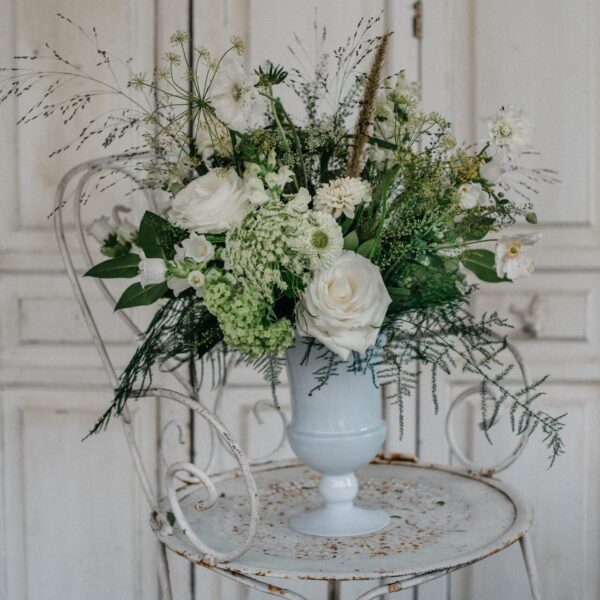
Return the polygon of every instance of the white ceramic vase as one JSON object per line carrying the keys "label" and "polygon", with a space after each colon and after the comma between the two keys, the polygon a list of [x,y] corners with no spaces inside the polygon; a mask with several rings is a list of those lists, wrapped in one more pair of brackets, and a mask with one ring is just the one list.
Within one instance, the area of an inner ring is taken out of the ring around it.
{"label": "white ceramic vase", "polygon": [[370,373],[356,374],[347,371],[345,365],[339,366],[338,375],[332,377],[324,387],[310,394],[316,383],[314,373],[326,364],[326,360],[317,358],[323,353],[313,348],[307,364],[301,364],[307,347],[301,338],[296,338],[295,345],[287,351],[287,363],[292,401],[292,419],[288,429],[289,442],[296,455],[308,466],[323,475],[319,486],[324,505],[317,509],[290,516],[289,523],[291,528],[303,534],[322,536],[351,536],[368,534],[385,527],[390,519],[385,511],[362,508],[353,503],[359,487],[354,472],[369,463],[378,452],[386,436],[387,427],[381,416],[380,391],[374,387]]}

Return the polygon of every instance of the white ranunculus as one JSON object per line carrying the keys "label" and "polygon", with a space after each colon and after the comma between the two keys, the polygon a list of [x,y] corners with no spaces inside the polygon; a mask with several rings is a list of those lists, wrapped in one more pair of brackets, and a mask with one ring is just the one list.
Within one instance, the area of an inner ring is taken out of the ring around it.
{"label": "white ranunculus", "polygon": [[87,228],[87,233],[93,237],[100,245],[105,241],[108,236],[115,232],[115,228],[111,224],[107,216],[101,216],[93,221]]}
{"label": "white ranunculus", "polygon": [[188,230],[200,233],[220,233],[241,222],[251,207],[248,197],[249,193],[242,179],[232,170],[227,171],[215,170],[195,179],[191,182],[175,196],[167,217],[176,224]]}
{"label": "white ranunculus", "polygon": [[143,287],[164,282],[166,279],[167,266],[164,260],[160,258],[147,258],[142,256],[138,265],[141,285]]}
{"label": "white ranunculus", "polygon": [[460,185],[458,189],[458,192],[460,200],[460,205],[462,209],[467,210],[482,206],[492,206],[494,203],[493,198],[486,192],[482,188],[481,184],[468,182]]}
{"label": "white ranunculus", "polygon": [[199,263],[207,263],[214,257],[215,249],[212,243],[204,237],[206,236],[193,232],[188,239],[182,241],[180,245],[177,249],[175,259],[180,261],[187,257]]}
{"label": "white ranunculus", "polygon": [[342,177],[323,184],[317,189],[314,201],[315,209],[324,212],[331,214],[337,219],[343,214],[348,217],[353,219],[356,207],[360,204],[368,205],[372,201],[371,188],[367,181],[352,177]]}
{"label": "white ranunculus", "polygon": [[529,276],[534,270],[533,262],[530,257],[525,254],[542,236],[538,233],[528,233],[502,237],[498,242],[496,246],[495,257],[496,269],[498,277],[506,277],[512,281],[521,277]]}
{"label": "white ranunculus", "polygon": [[378,267],[362,256],[350,251],[344,251],[329,268],[316,272],[302,296],[299,308],[297,324],[300,334],[315,338],[344,360],[348,359],[351,351],[363,353],[374,344],[391,300]]}
{"label": "white ranunculus", "polygon": [[240,59],[229,54],[222,61],[211,85],[209,93],[211,103],[218,118],[234,130],[244,132],[254,129],[264,124],[267,102],[255,86],[258,81],[258,76],[245,74],[243,66]]}

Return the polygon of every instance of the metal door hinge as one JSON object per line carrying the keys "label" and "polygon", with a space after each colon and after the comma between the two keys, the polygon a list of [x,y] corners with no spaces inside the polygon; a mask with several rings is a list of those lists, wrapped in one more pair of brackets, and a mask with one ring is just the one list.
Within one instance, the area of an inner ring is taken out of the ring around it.
{"label": "metal door hinge", "polygon": [[422,40],[423,24],[423,14],[422,1],[418,0],[413,4],[413,36],[418,40]]}

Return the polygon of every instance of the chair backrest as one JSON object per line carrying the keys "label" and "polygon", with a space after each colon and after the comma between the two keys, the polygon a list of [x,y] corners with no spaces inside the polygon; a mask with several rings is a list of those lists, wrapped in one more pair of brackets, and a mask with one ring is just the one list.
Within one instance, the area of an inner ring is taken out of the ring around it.
{"label": "chair backrest", "polygon": [[[213,410],[209,410],[198,398],[197,392],[178,371],[174,369],[171,373],[185,390],[186,394],[163,388],[152,388],[144,393],[134,393],[135,399],[148,398],[173,401],[193,411],[208,423],[211,433],[207,464],[201,468],[189,462],[177,462],[166,467],[165,486],[171,509],[178,523],[190,541],[206,558],[207,562],[226,562],[240,556],[252,542],[258,522],[258,492],[251,471],[251,464],[244,452],[217,415],[220,405],[221,395],[217,394]],[[64,221],[64,212],[69,205],[67,191],[72,189],[73,197],[71,205],[74,215],[76,245],[87,269],[94,265],[92,255],[87,243],[85,229],[82,222],[82,206],[87,199],[85,193],[86,187],[96,177],[106,178],[109,173],[131,179],[144,195],[148,208],[157,210],[153,192],[145,187],[135,174],[145,171],[144,166],[150,166],[154,156],[149,154],[124,157],[110,157],[88,161],[73,168],[62,178],[57,190],[54,209],[54,226],[60,252],[75,296],[112,388],[116,388],[119,383],[119,377],[80,281],[74,262],[71,237],[66,235]],[[205,545],[189,524],[179,505],[178,493],[182,483],[188,485],[203,485],[208,493],[208,499],[202,509],[209,509],[217,499],[216,490],[208,474],[212,466],[217,441],[221,442],[238,463],[246,483],[250,506],[250,524],[244,537],[231,551],[223,552],[214,550]],[[159,509],[159,499],[144,464],[131,424],[131,415],[126,405],[120,417],[131,456],[155,522],[167,529],[171,527],[166,517]],[[118,316],[138,339],[143,337],[143,333],[125,311],[117,311]],[[93,279],[103,295],[112,308],[116,303],[116,299],[102,279]],[[285,432],[275,451],[283,444]]]}

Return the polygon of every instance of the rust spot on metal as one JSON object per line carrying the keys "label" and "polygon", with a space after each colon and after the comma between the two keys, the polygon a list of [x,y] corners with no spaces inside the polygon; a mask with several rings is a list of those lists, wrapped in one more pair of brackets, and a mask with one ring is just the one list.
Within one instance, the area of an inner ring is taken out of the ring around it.
{"label": "rust spot on metal", "polygon": [[378,463],[385,463],[390,464],[398,462],[403,462],[418,463],[418,459],[416,456],[408,454],[395,452],[393,453],[384,453],[378,454],[373,462]]}
{"label": "rust spot on metal", "polygon": [[271,584],[268,584],[268,585],[267,589],[269,593],[282,596],[285,595],[286,591],[281,588],[278,587]]}

